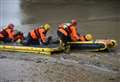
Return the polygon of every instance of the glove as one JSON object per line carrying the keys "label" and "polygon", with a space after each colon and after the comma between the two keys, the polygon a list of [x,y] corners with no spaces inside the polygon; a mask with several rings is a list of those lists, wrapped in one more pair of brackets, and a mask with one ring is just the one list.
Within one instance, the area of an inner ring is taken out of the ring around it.
{"label": "glove", "polygon": [[49,36],[46,42],[49,44],[51,41],[52,40],[52,36]]}
{"label": "glove", "polygon": [[52,40],[52,36],[49,36],[48,39],[49,41]]}
{"label": "glove", "polygon": [[45,45],[46,45],[50,44],[47,42],[42,43]]}

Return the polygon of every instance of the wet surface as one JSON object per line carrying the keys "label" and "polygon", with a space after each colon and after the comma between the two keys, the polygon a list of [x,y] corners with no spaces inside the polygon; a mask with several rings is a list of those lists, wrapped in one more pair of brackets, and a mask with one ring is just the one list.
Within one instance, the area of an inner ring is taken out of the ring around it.
{"label": "wet surface", "polygon": [[[94,52],[76,51],[72,51],[68,54],[63,53],[59,54],[54,54],[54,55],[50,57],[37,54],[26,53],[4,52],[0,51],[0,82],[119,82],[120,80],[120,47],[118,46],[117,48],[111,51],[105,52]],[[15,24],[17,29],[22,30],[25,34],[37,26],[44,23],[44,22],[48,22],[52,24],[52,29],[50,33],[52,35],[56,37],[56,33],[57,25],[60,23],[68,20],[74,18],[78,20],[78,28],[81,33],[92,33],[95,37],[96,38],[104,39],[105,38],[109,38],[116,39],[119,44],[120,27],[119,29],[120,23],[120,1],[118,0],[101,0],[103,1],[95,0],[76,0],[74,3],[73,0],[50,0],[52,1],[44,0],[0,0],[0,26],[1,28],[8,23],[11,22]]]}
{"label": "wet surface", "polygon": [[[37,54],[32,54],[5,52],[3,54],[3,51],[0,55],[2,58],[0,60],[0,78],[5,81],[15,82],[13,81],[20,82],[18,81],[23,82],[35,82],[53,82],[53,81],[57,82],[61,81],[60,82],[66,81],[64,82],[74,82],[72,81],[78,82],[82,81],[87,82],[91,81],[94,82],[119,82],[120,65],[118,64],[120,63],[118,57],[120,56],[119,53],[111,52],[106,52],[108,53],[102,52],[98,53],[84,52],[72,52],[69,54],[55,54],[51,57],[45,56],[41,56]],[[5,57],[2,57],[3,55]]]}

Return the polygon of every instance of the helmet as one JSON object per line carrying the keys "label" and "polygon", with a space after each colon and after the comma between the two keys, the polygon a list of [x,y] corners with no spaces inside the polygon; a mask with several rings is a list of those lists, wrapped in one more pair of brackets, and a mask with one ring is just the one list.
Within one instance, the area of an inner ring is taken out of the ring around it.
{"label": "helmet", "polygon": [[45,30],[49,30],[51,26],[48,24],[44,24],[43,27]]}
{"label": "helmet", "polygon": [[64,23],[63,26],[64,29],[68,28],[71,24],[69,23]]}
{"label": "helmet", "polygon": [[14,25],[13,24],[9,24],[8,23],[7,28],[14,29]]}
{"label": "helmet", "polygon": [[85,37],[88,41],[93,40],[93,36],[90,34],[86,34]]}
{"label": "helmet", "polygon": [[73,20],[75,19],[71,20],[71,24],[73,25],[77,25],[77,20]]}
{"label": "helmet", "polygon": [[69,27],[72,25],[69,23],[65,23],[66,26]]}

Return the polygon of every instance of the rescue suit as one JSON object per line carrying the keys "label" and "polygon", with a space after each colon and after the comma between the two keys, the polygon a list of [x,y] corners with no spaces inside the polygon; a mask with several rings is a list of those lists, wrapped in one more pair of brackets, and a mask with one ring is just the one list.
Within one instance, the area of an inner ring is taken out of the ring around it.
{"label": "rescue suit", "polygon": [[49,28],[49,27],[46,23],[45,25],[37,28],[28,33],[28,35],[25,41],[24,40],[24,45],[47,45],[48,44],[51,37],[50,37],[47,39],[46,35]]}
{"label": "rescue suit", "polygon": [[66,43],[66,42],[73,41],[87,41],[92,40],[92,35],[91,34],[83,35],[78,34],[76,26],[77,26],[77,24],[76,20],[72,20],[71,23],[64,23],[60,25],[59,26],[57,33],[61,40]]}

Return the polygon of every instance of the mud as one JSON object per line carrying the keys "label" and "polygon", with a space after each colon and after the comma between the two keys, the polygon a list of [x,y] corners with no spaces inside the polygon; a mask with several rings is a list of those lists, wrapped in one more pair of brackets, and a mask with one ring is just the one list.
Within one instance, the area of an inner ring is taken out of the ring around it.
{"label": "mud", "polygon": [[69,54],[63,54],[65,53],[59,54],[55,54],[51,57],[46,56],[42,56],[38,54],[31,54],[6,52],[2,52],[0,55],[0,76],[1,82],[42,82],[82,82],[80,81],[89,82],[119,82],[120,66],[120,59],[119,61],[120,54],[117,52],[102,52],[98,53],[84,52],[73,52]]}

